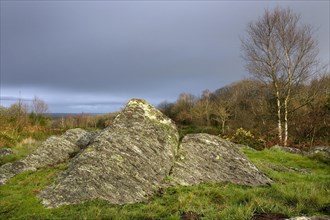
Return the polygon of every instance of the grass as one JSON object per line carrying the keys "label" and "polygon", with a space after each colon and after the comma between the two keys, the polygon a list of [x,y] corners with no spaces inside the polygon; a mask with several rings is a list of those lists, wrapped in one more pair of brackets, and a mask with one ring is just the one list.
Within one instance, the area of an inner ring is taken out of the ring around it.
{"label": "grass", "polygon": [[[329,164],[316,159],[274,150],[253,151],[245,148],[244,153],[263,171],[275,181],[271,186],[255,187],[242,186],[229,183],[210,183],[187,187],[171,187],[157,194],[147,202],[143,203],[127,205],[111,205],[104,201],[100,200],[89,201],[78,205],[68,205],[53,209],[47,209],[42,206],[36,194],[55,179],[57,173],[65,169],[67,165],[61,164],[55,167],[41,169],[36,172],[27,172],[20,174],[8,181],[6,185],[0,186],[0,219],[180,219],[183,214],[190,212],[197,213],[204,219],[251,219],[253,214],[266,212],[281,213],[291,216],[312,215],[330,215],[325,208],[330,206],[330,170]],[[268,164],[279,166],[285,166],[299,168],[312,172],[309,174],[303,174],[290,171],[276,171],[269,168]]]}
{"label": "grass", "polygon": [[0,158],[0,166],[6,163],[10,162],[14,162],[25,157],[29,154],[33,152],[42,142],[52,135],[58,135],[64,132],[60,130],[47,130],[33,131],[33,130],[29,132],[18,132],[0,131],[0,147],[6,147],[11,149],[15,153],[10,155]]}
{"label": "grass", "polygon": [[[33,139],[25,139],[21,142],[19,143],[10,148],[13,152],[14,153],[0,158],[0,166],[6,163],[10,162],[14,162],[25,157],[29,154],[33,152],[40,144],[41,143],[40,141],[36,141]],[[25,142],[24,140],[29,140],[31,141]]]}

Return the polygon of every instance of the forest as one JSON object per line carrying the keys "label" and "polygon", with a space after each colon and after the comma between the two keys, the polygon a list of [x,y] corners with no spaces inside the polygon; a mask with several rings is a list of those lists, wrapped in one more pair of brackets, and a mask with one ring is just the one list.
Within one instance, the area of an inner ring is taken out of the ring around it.
{"label": "forest", "polygon": [[[198,132],[204,132],[221,135],[228,138],[237,143],[245,144],[260,149],[278,144],[279,145],[283,144],[278,140],[277,133],[276,103],[274,95],[268,86],[256,80],[242,80],[212,92],[208,90],[203,91],[201,95],[197,97],[191,94],[182,93],[174,103],[164,102],[159,105],[160,109],[177,123],[183,133]],[[312,147],[318,145],[329,145],[330,141],[330,91],[329,93],[330,78],[329,74],[318,78],[315,78],[308,83],[293,89],[292,97],[292,103],[289,110],[289,129],[290,133],[288,146],[301,148]]]}

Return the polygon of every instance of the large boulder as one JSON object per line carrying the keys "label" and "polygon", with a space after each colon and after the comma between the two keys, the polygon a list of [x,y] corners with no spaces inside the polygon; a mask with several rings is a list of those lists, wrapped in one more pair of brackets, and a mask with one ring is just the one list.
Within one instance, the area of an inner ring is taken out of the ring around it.
{"label": "large boulder", "polygon": [[86,200],[100,198],[115,204],[122,204],[140,202],[144,200],[154,193],[160,187],[165,177],[168,176],[175,159],[178,145],[179,137],[175,124],[158,110],[143,100],[134,99],[129,102],[125,108],[115,119],[112,125],[101,132],[87,148],[74,158],[71,161],[67,170],[60,174],[56,182],[47,188],[39,194],[43,204],[48,207],[55,207],[65,204],[70,204],[79,203]]}
{"label": "large boulder", "polygon": [[5,183],[8,179],[22,172],[29,170],[35,171],[39,168],[47,166],[53,166],[60,163],[67,161],[80,151],[84,147],[88,144],[90,140],[93,136],[89,133],[79,128],[71,129],[67,131],[61,136],[52,136],[42,143],[33,153],[29,155],[25,158],[19,161],[12,163],[7,163],[0,167],[0,185]]}
{"label": "large boulder", "polygon": [[271,183],[271,180],[256,168],[244,155],[236,145],[217,136],[206,134],[189,134],[183,138],[182,142],[179,148],[178,157],[172,170],[172,174],[171,174],[173,182],[180,185],[194,185],[206,182],[221,182],[226,181],[238,184],[249,185],[253,186],[256,185],[262,185]]}

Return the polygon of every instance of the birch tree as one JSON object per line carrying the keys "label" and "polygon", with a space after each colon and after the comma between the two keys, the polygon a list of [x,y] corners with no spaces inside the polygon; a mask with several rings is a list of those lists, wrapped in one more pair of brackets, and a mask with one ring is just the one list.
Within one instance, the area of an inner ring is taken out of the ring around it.
{"label": "birch tree", "polygon": [[247,28],[247,35],[242,41],[242,49],[243,57],[246,62],[246,70],[256,78],[267,84],[272,86],[274,94],[276,98],[277,114],[277,122],[278,140],[286,146],[289,134],[289,108],[293,90],[306,80],[310,76],[318,72],[318,58],[317,60],[318,51],[317,44],[312,35],[312,27],[301,23],[300,16],[294,13],[289,9],[276,8],[272,11],[266,10],[263,16],[256,21],[249,24]]}

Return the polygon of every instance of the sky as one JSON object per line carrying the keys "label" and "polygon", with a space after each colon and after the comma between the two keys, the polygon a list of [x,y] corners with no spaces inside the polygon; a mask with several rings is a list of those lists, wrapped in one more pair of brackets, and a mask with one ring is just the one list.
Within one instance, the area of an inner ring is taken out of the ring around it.
{"label": "sky", "polygon": [[78,1],[31,1],[23,1],[0,0],[0,32],[0,87],[0,105],[7,107],[19,98],[28,103],[36,95],[48,104],[50,113],[104,113],[120,110],[130,98],[142,98],[155,105],[163,101],[174,102],[182,91],[199,96],[204,89],[213,91],[236,81],[250,77],[245,69],[241,54],[241,38],[245,37],[247,24],[256,20],[263,15],[265,9],[272,9],[278,6],[289,7],[296,13],[300,13],[302,22],[311,25],[315,28],[314,38],[319,42],[319,59],[324,63],[329,63],[329,7],[329,1],[159,1]]}

